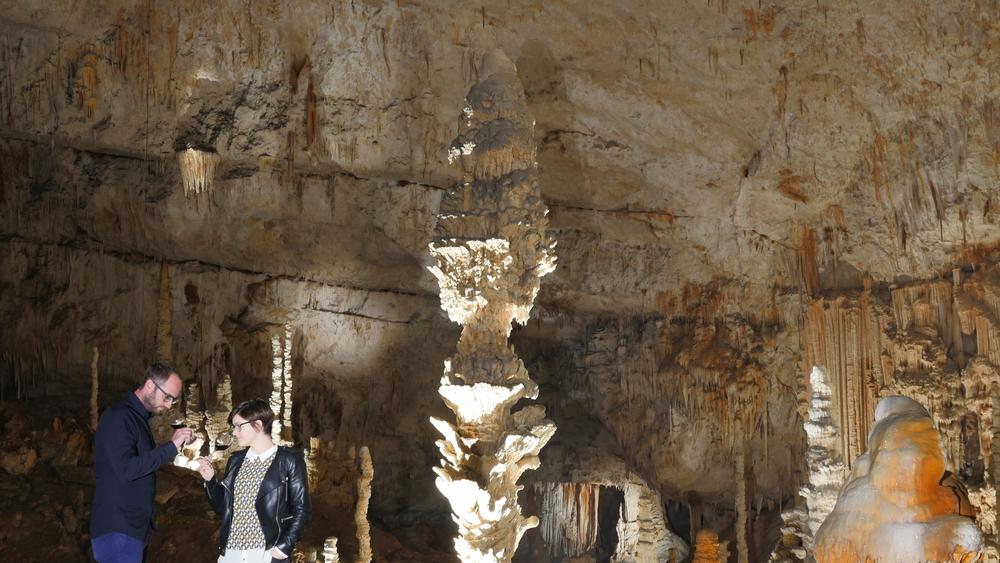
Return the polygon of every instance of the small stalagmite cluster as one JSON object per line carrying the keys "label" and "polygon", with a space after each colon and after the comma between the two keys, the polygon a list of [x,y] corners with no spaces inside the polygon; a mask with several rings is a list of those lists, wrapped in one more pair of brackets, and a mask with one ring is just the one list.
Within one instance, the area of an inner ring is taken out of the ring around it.
{"label": "small stalagmite cluster", "polygon": [[966,563],[980,560],[984,546],[982,534],[972,519],[973,514],[963,487],[946,479],[945,461],[931,417],[920,404],[906,397],[895,396],[882,399],[876,409],[874,425],[868,439],[868,451],[855,460],[852,471],[834,509],[820,527],[815,537],[815,557],[818,563],[844,563],[869,560],[890,563],[910,563],[920,561],[950,561]]}
{"label": "small stalagmite cluster", "polygon": [[508,342],[512,320],[525,324],[539,288],[539,279],[554,269],[553,245],[546,233],[546,208],[538,193],[532,119],[526,108],[523,89],[513,64],[501,51],[493,51],[482,60],[478,81],[468,93],[451,156],[457,159],[464,175],[462,182],[449,191],[442,202],[436,237],[429,250],[438,262],[432,270],[440,285],[441,305],[452,320],[463,325],[456,355],[446,362],[439,392],[456,417],[455,423],[436,418],[430,420],[444,437],[437,443],[443,456],[436,484],[449,501],[459,529],[454,545],[461,560],[469,562],[510,561],[523,532],[538,525],[538,518],[522,516],[517,497],[521,473],[539,466],[538,453],[555,432],[555,425],[545,418],[545,408],[531,405],[512,412],[516,402],[537,397],[538,388]]}

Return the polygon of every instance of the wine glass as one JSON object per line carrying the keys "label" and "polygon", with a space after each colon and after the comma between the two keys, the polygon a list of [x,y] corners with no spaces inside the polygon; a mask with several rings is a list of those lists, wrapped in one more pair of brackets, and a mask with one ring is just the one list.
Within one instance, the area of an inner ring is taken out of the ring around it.
{"label": "wine glass", "polygon": [[217,435],[215,442],[215,451],[223,451],[229,448],[232,444],[233,439],[231,433],[227,432],[224,432]]}
{"label": "wine glass", "polygon": [[[187,423],[186,419],[182,413],[177,413],[170,418],[170,426],[175,430],[187,427]],[[190,445],[194,440],[193,434],[192,437],[185,441],[184,445]]]}

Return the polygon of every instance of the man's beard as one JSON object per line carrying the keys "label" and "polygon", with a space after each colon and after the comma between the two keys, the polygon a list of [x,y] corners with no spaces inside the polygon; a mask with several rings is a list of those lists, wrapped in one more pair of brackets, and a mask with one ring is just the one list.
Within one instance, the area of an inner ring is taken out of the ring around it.
{"label": "man's beard", "polygon": [[155,392],[144,395],[141,399],[142,402],[147,411],[155,415],[161,414],[167,411],[168,407],[161,406],[155,404]]}

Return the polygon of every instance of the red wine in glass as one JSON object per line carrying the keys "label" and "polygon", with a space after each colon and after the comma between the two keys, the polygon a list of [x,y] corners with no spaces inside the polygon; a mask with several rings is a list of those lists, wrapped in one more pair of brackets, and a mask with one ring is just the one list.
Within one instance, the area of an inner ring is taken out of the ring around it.
{"label": "red wine in glass", "polygon": [[232,439],[231,435],[227,434],[221,434],[217,436],[215,443],[215,451],[224,451],[232,445]]}

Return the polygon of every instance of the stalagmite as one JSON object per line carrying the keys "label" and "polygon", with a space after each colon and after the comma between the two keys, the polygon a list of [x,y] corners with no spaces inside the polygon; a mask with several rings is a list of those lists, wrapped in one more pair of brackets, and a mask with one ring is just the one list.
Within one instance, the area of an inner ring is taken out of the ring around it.
{"label": "stalagmite", "polygon": [[99,380],[98,366],[99,356],[99,351],[96,346],[92,348],[92,358],[90,366],[91,370],[91,391],[90,408],[91,428],[96,431],[97,425],[99,419],[98,408]]}
{"label": "stalagmite", "polygon": [[[174,462],[176,466],[192,468],[196,466],[192,461],[201,454],[201,450],[208,438],[205,425],[206,415],[202,402],[200,387],[195,381],[184,386],[184,421],[187,427],[192,429],[192,439],[178,452]],[[178,404],[176,408],[181,408]]]}
{"label": "stalagmite", "polygon": [[553,244],[547,232],[547,212],[539,193],[534,151],[533,120],[527,112],[524,93],[513,64],[504,54],[496,50],[483,59],[477,84],[470,89],[449,158],[459,160],[465,180],[450,190],[442,201],[435,239],[429,247],[438,264],[431,269],[440,287],[441,305],[451,319],[463,326],[455,357],[446,362],[439,392],[456,417],[455,423],[432,417],[431,422],[443,436],[437,443],[443,457],[436,484],[449,501],[459,530],[454,546],[463,562],[510,561],[524,531],[538,525],[537,517],[523,517],[517,499],[519,477],[526,470],[539,467],[538,453],[556,430],[541,406],[528,406],[512,414],[511,409],[522,398],[536,398],[539,390],[508,343],[512,320],[525,324],[540,284],[540,278],[554,269]]}
{"label": "stalagmite", "polygon": [[681,538],[669,530],[664,513],[662,499],[657,491],[643,487],[638,500],[638,538],[634,563],[659,563],[667,560],[673,556],[683,561],[689,553],[689,547]]}
{"label": "stalagmite", "polygon": [[272,425],[272,440],[277,444],[286,444],[282,437],[284,405],[285,396],[284,389],[287,379],[287,370],[285,350],[288,345],[283,333],[279,335],[273,335],[271,339],[272,355],[272,368],[271,372],[272,392],[270,399],[270,405],[275,415]]}
{"label": "stalagmite", "polygon": [[945,463],[933,421],[921,404],[905,397],[895,396],[883,399],[876,408],[875,423],[870,436],[870,450],[857,459],[835,507],[816,534],[815,556],[818,563],[842,563],[871,560],[883,563],[910,563],[918,561],[944,561],[969,562],[978,560],[984,547],[982,534],[972,521],[967,499],[960,487],[950,487],[944,477]]}
{"label": "stalagmite", "polygon": [[292,384],[292,330],[290,322],[286,322],[285,326],[283,352],[283,374],[282,397],[282,432],[281,436],[285,443],[293,443],[292,428]]}
{"label": "stalagmite", "polygon": [[337,538],[332,536],[325,539],[323,550],[323,559],[324,563],[339,563],[340,561],[337,545]]}
{"label": "stalagmite", "polygon": [[736,427],[735,478],[736,486],[735,501],[736,523],[736,535],[738,559],[739,563],[749,563],[749,554],[746,537],[748,522],[745,459],[745,441],[743,423],[739,420]]}
{"label": "stalagmite", "polygon": [[226,373],[216,387],[214,408],[206,409],[205,416],[205,423],[206,433],[210,440],[209,452],[213,459],[225,458],[225,453],[216,449],[216,441],[219,436],[230,432],[228,416],[233,407],[231,378],[230,374]]}
{"label": "stalagmite", "polygon": [[157,360],[168,364],[172,362],[172,300],[170,286],[169,266],[166,261],[162,261],[160,269],[160,279],[158,317],[156,336],[156,346]]}
{"label": "stalagmite", "polygon": [[369,522],[367,516],[369,503],[371,495],[371,486],[374,470],[368,446],[362,446],[359,452],[360,458],[361,474],[357,484],[357,497],[356,509],[354,517],[359,548],[358,563],[369,563],[372,559],[372,553]]}
{"label": "stalagmite", "polygon": [[809,473],[808,484],[803,486],[800,492],[805,499],[808,510],[808,524],[810,533],[813,537],[836,503],[837,495],[844,481],[847,472],[838,448],[840,438],[835,423],[831,417],[832,393],[827,382],[825,369],[814,365],[810,377],[812,396],[808,413],[808,421],[804,424],[807,436],[808,449],[806,455]]}
{"label": "stalagmite", "polygon": [[196,195],[206,191],[212,187],[216,168],[220,159],[218,154],[189,148],[183,151],[178,152],[178,157],[185,195]]}
{"label": "stalagmite", "polygon": [[697,532],[695,540],[694,555],[692,563],[720,563],[720,558],[719,541],[717,533],[711,530],[703,529]]}

